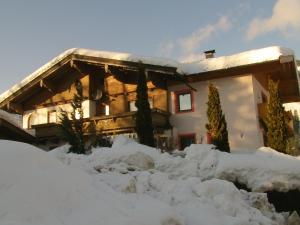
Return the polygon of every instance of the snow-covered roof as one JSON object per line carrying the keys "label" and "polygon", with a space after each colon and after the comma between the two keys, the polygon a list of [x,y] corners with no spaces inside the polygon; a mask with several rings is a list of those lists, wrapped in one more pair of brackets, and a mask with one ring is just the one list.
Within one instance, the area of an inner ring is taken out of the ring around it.
{"label": "snow-covered roof", "polygon": [[206,59],[199,61],[187,63],[182,63],[175,60],[168,59],[166,58],[141,56],[127,53],[114,52],[90,50],[88,49],[75,48],[67,50],[50,61],[28,76],[21,82],[5,92],[0,97],[0,103],[2,101],[14,93],[55,65],[67,57],[72,55],[85,56],[108,59],[131,62],[140,62],[147,64],[161,66],[165,66],[177,68],[178,73],[185,74],[185,75],[201,73],[210,71],[226,69],[241,66],[254,64],[277,60],[282,56],[294,55],[294,52],[290,49],[277,46],[274,46],[265,48],[252,50],[228,56]]}
{"label": "snow-covered roof", "polygon": [[181,71],[185,74],[192,74],[212,71],[225,69],[242,66],[272,61],[278,60],[282,56],[293,56],[294,54],[293,50],[287,48],[275,46],[247,51],[232,55],[206,59],[200,61],[189,63],[185,63],[181,64]]}

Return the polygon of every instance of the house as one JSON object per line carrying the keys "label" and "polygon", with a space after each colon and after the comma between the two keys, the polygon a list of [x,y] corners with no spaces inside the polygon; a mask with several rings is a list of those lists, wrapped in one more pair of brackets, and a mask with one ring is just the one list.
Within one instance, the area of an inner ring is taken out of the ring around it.
{"label": "house", "polygon": [[279,80],[280,93],[284,102],[295,102],[300,100],[298,72],[294,54],[292,50],[277,46],[253,50],[229,56],[214,57],[214,51],[208,51],[206,59],[191,63],[183,63],[162,58],[146,57],[123,53],[106,52],[83,49],[70,49],[55,58],[27,77],[19,84],[11,88],[0,96],[0,108],[4,110],[22,115],[24,129],[34,130],[41,146],[50,149],[62,144],[61,134],[58,126],[60,109],[71,111],[71,103],[75,90],[74,83],[77,78],[83,83],[85,99],[83,103],[85,134],[89,135],[93,125],[97,132],[113,135],[122,133],[131,137],[136,137],[134,116],[136,110],[135,105],[137,76],[142,66],[145,70],[148,80],[148,88],[149,102],[152,109],[153,123],[158,144],[182,149],[191,143],[206,143],[206,132],[205,125],[207,121],[206,115],[207,89],[208,82],[213,82],[219,89],[222,106],[228,126],[230,144],[232,148],[255,148],[264,145],[262,120],[265,116],[268,93],[267,88],[268,79]]}

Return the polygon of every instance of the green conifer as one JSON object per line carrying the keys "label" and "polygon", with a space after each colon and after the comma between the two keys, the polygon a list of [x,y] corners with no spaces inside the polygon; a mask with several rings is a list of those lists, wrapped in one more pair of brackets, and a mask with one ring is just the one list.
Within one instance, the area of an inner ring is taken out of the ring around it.
{"label": "green conifer", "polygon": [[136,117],[136,130],[139,140],[140,143],[146,145],[153,147],[154,145],[154,138],[152,120],[151,111],[148,99],[148,91],[146,77],[145,69],[141,66],[140,65],[138,77],[138,81],[136,93],[137,93],[137,98],[135,104],[137,108]]}
{"label": "green conifer", "polygon": [[81,82],[78,80],[75,81],[76,94],[75,92],[71,105],[72,107],[71,118],[70,120],[67,111],[61,110],[61,117],[60,115],[61,123],[61,127],[63,135],[66,140],[70,145],[69,152],[80,154],[84,154],[86,152],[83,131],[83,114],[82,103],[84,99],[83,94],[83,90]]}
{"label": "green conifer", "polygon": [[211,137],[212,142],[219,150],[227,152],[230,152],[230,149],[228,139],[228,134],[226,120],[221,108],[221,105],[218,90],[212,83],[209,83],[209,89],[207,107],[207,112],[208,124],[206,124],[206,128]]}
{"label": "green conifer", "polygon": [[268,86],[269,92],[269,100],[267,106],[267,116],[266,120],[267,128],[267,138],[268,146],[278,151],[284,153],[288,153],[286,152],[287,148],[288,132],[287,122],[286,124],[284,108],[282,105],[279,94],[278,87],[278,82],[274,82],[274,81],[270,79],[269,82]]}

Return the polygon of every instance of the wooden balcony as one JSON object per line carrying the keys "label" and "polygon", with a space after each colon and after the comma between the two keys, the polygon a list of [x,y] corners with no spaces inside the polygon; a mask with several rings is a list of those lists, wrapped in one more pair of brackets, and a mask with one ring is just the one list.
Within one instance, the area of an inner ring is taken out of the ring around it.
{"label": "wooden balcony", "polygon": [[59,124],[53,123],[50,123],[46,124],[32,125],[32,128],[36,130],[36,137],[40,139],[55,138],[62,137],[62,132],[59,126]]}
{"label": "wooden balcony", "polygon": [[[105,116],[95,117],[89,119],[88,123],[93,123],[95,128],[96,128],[96,131],[106,133],[114,133],[133,132],[136,125],[135,120],[135,118],[136,112],[127,112],[122,114]],[[170,114],[170,113],[157,109],[152,109],[152,120],[154,128],[163,128],[167,126],[168,126],[169,122],[168,122]]]}
{"label": "wooden balcony", "polygon": [[[135,127],[136,123],[135,122],[135,116],[136,112],[127,112],[120,114],[116,115],[102,116],[85,119],[84,124],[84,128],[86,136],[87,135],[91,134],[93,129],[95,129],[97,133],[115,134],[119,133],[134,132]],[[36,129],[36,134],[37,138],[43,139],[52,138],[58,138],[62,137],[62,133],[60,129],[58,124],[52,123],[36,125],[33,126],[33,128]],[[153,125],[155,129],[162,129],[169,126],[169,119],[170,113],[157,109],[152,109],[152,119]]]}

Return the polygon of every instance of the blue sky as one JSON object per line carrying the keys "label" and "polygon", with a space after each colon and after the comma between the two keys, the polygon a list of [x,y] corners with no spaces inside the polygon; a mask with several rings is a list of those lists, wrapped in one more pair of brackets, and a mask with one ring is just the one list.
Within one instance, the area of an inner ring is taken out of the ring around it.
{"label": "blue sky", "polygon": [[0,64],[1,72],[0,93],[14,85],[54,57],[69,48],[78,47],[102,50],[128,52],[140,55],[166,57],[183,61],[201,60],[203,50],[216,49],[217,56],[228,55],[247,50],[275,45],[279,45],[292,48],[300,59],[300,0],[294,0],[200,0],[191,1],[167,0],[154,0],[150,1],[142,0],[114,0],[108,1],[94,0],[53,0],[49,1],[39,0],[2,0],[0,4]]}

